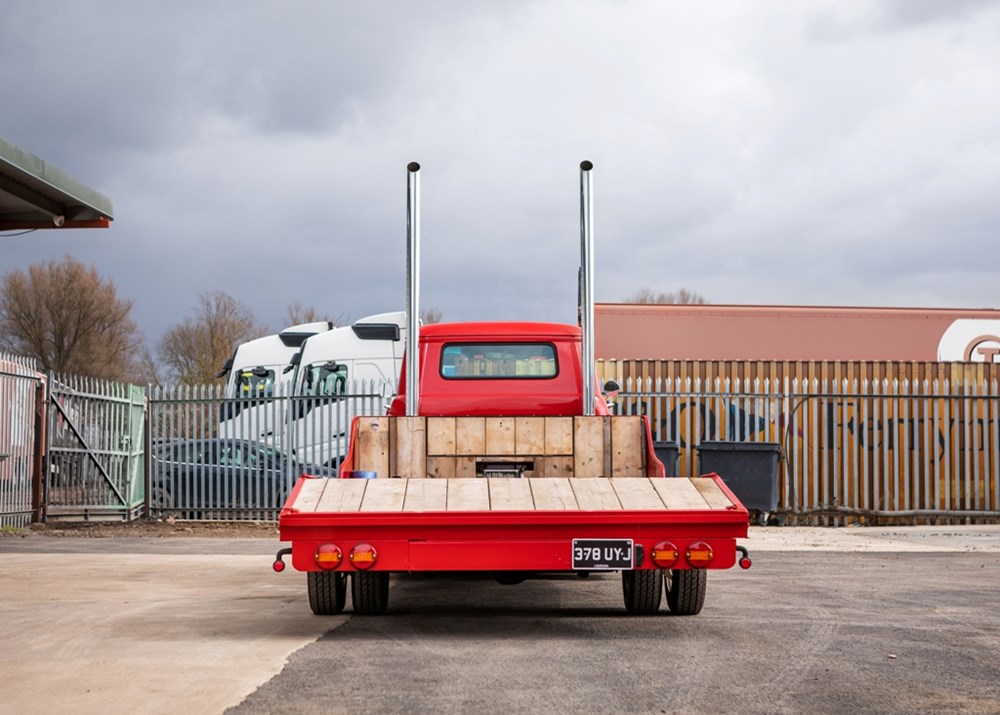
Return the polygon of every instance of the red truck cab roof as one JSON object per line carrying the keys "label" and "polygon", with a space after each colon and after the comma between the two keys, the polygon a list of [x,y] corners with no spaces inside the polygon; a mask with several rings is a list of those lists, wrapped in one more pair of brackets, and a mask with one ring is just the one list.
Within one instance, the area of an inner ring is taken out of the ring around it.
{"label": "red truck cab roof", "polygon": [[[424,416],[564,416],[581,415],[583,407],[581,366],[581,330],[578,326],[556,323],[520,322],[464,322],[426,325],[420,328],[419,347],[421,357],[418,414]],[[405,415],[405,357],[398,392],[388,413],[392,416]],[[598,398],[595,405],[597,414],[608,414],[607,404]]]}

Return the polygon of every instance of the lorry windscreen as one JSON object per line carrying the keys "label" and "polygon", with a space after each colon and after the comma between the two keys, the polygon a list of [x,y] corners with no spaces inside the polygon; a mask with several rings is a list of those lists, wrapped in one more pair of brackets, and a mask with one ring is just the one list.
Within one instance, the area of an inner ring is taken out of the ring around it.
{"label": "lorry windscreen", "polygon": [[344,364],[339,364],[333,361],[309,365],[305,377],[304,394],[311,396],[332,396],[346,393],[346,385],[348,377],[348,367]]}
{"label": "lorry windscreen", "polygon": [[266,397],[273,396],[275,376],[275,371],[262,367],[243,370],[238,375],[236,380],[237,390],[237,396],[243,398]]}
{"label": "lorry windscreen", "polygon": [[559,373],[555,347],[550,343],[522,343],[478,342],[474,343],[453,343],[445,345],[441,352],[440,375],[446,379],[551,379]]}

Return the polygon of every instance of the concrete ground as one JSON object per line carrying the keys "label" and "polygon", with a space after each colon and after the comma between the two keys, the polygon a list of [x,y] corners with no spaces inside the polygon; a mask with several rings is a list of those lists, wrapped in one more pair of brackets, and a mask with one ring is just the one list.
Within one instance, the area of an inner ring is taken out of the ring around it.
{"label": "concrete ground", "polygon": [[[0,638],[0,710],[21,713],[169,713],[184,712],[217,713],[240,702],[279,673],[292,653],[351,620],[351,614],[330,618],[314,618],[306,603],[304,575],[295,572],[273,573],[269,565],[280,543],[274,538],[240,539],[156,538],[58,538],[35,534],[0,538]],[[962,527],[830,528],[753,527],[746,543],[752,558],[758,552],[1000,552],[1000,526]]]}

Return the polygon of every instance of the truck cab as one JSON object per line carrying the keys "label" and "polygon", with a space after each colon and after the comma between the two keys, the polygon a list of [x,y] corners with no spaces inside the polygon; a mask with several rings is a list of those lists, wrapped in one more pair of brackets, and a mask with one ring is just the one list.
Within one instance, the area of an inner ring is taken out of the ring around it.
{"label": "truck cab", "polygon": [[[581,359],[582,332],[579,327],[565,324],[532,322],[471,322],[427,325],[421,328],[419,337],[420,371],[418,415],[429,416],[569,416],[583,414]],[[399,390],[390,407],[390,416],[405,415],[405,366]],[[596,401],[596,414],[609,414],[606,402]]]}

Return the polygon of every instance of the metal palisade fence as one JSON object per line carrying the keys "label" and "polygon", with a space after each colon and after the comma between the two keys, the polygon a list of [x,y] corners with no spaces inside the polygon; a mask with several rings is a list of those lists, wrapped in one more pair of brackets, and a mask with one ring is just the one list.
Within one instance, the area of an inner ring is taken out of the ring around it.
{"label": "metal palisade fence", "polygon": [[44,413],[45,377],[37,371],[35,362],[29,358],[0,353],[0,527],[19,528],[30,522],[41,497],[38,493],[36,476],[41,470],[41,456],[44,445],[44,425],[40,416]]}
{"label": "metal palisade fence", "polygon": [[[647,414],[656,441],[674,444],[679,476],[697,475],[705,443],[771,443],[780,449],[776,515],[793,524],[999,522],[1000,511],[1000,365],[951,363],[807,363],[764,361],[598,361],[600,379],[616,378],[623,388],[616,400],[619,414]],[[185,519],[273,520],[300,474],[334,476],[345,452],[353,417],[385,413],[395,384],[366,382],[344,385],[331,396],[264,394],[249,398],[227,398],[222,385],[141,387],[74,377],[41,375],[29,359],[0,354],[0,527],[20,527],[34,519],[132,519],[144,514]]]}
{"label": "metal palisade fence", "polygon": [[777,443],[781,452],[778,512],[788,520],[800,523],[922,523],[946,521],[996,522],[1000,514],[1000,388],[997,380],[819,379],[814,378],[753,379],[625,378],[618,409],[625,414],[647,414],[655,439],[676,444],[679,476],[698,475],[699,445],[709,441]]}
{"label": "metal palisade fence", "polygon": [[151,386],[149,404],[149,477],[150,513],[154,516],[187,519],[274,520],[296,480],[303,474],[334,477],[348,447],[350,424],[355,416],[384,414],[395,386],[387,382],[361,381],[345,385],[337,395],[321,396],[282,394],[279,390],[271,394],[236,398],[226,396],[222,385],[197,385]]}

